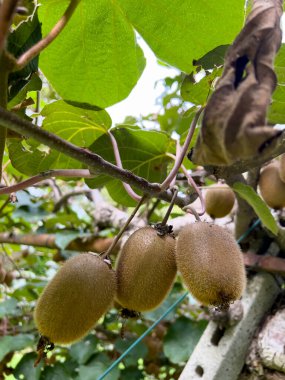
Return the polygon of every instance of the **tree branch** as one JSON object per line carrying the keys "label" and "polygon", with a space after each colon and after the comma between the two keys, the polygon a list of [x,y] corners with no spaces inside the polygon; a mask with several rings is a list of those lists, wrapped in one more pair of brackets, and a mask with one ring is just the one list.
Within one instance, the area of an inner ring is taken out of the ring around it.
{"label": "tree branch", "polygon": [[[111,176],[136,187],[145,193],[153,197],[157,197],[166,201],[170,202],[172,198],[172,191],[161,191],[159,183],[151,183],[127,170],[123,170],[103,159],[102,157],[83,148],[80,148],[73,144],[51,133],[40,128],[25,120],[21,119],[16,115],[9,112],[0,107],[0,124],[22,135],[33,138],[42,143],[84,164],[93,169],[94,175],[103,174]],[[196,196],[195,194],[179,196],[176,199],[176,204],[181,207],[193,202]]]}
{"label": "tree branch", "polygon": [[3,0],[2,4],[0,7],[0,57],[5,46],[6,39],[9,32],[9,29],[11,25],[13,16],[15,12],[17,6],[18,0]]}
{"label": "tree branch", "polygon": [[[33,246],[44,247],[52,249],[57,249],[59,248],[56,243],[56,234],[30,234],[16,235],[9,233],[0,233],[0,243],[4,243],[13,244]],[[83,251],[81,252],[90,251],[97,252],[99,253],[109,248],[113,241],[113,238],[104,238],[91,235],[80,238],[78,238],[72,241],[67,245],[66,249],[68,250]]]}
{"label": "tree branch", "polygon": [[240,160],[228,166],[205,166],[206,170],[210,173],[214,175],[219,178],[225,178],[231,175],[234,175],[246,172],[250,170],[261,166],[265,163],[284,153],[285,153],[285,131],[276,139],[276,143],[273,149],[270,146],[266,149],[256,156],[249,159],[244,160]]}
{"label": "tree branch", "polygon": [[43,50],[57,37],[67,24],[81,0],[71,0],[71,1],[63,16],[61,18],[56,24],[47,36],[46,36],[36,44],[18,58],[16,63],[15,70],[20,70],[24,67],[35,57]]}

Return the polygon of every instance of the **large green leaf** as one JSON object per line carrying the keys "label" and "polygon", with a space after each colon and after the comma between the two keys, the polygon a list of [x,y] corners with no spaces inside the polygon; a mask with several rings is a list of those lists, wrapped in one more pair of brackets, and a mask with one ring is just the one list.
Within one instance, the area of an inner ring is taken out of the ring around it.
{"label": "large green leaf", "polygon": [[279,123],[280,124],[285,124],[285,62],[285,44],[282,45],[276,57],[275,64],[275,71],[277,76],[278,82],[277,88],[273,94],[272,103],[269,108],[268,119],[269,123],[275,124]]}
{"label": "large green leaf", "polygon": [[[134,31],[132,27],[121,10],[116,1],[102,0],[83,0],[79,5],[65,29],[47,49],[40,55],[40,66],[46,76],[60,96],[67,100],[95,105],[104,108],[118,102],[126,97],[135,85],[143,70],[145,63],[142,51],[136,43]],[[39,10],[39,17],[42,24],[42,31],[45,36],[63,14],[70,1],[66,0],[42,0]]]}
{"label": "large green leaf", "polygon": [[201,2],[200,0],[139,0],[116,0],[120,5],[133,25],[146,41],[157,56],[164,61],[186,72],[190,73],[193,68],[193,59],[195,61],[219,45],[225,45],[231,43],[240,31],[244,21],[244,0],[234,0],[230,1],[226,0],[210,0]]}
{"label": "large green leaf", "polygon": [[[122,161],[123,167],[142,177],[152,182],[161,182],[166,175],[167,164],[171,160],[166,155],[169,145],[171,141],[168,135],[162,132],[143,130],[132,127],[122,127],[113,129],[112,132],[117,141]],[[88,185],[93,188],[105,185],[111,197],[118,203],[128,206],[133,206],[137,203],[131,199],[123,187],[121,181],[112,178],[104,175],[101,175],[94,179],[87,180]],[[100,155],[107,160],[115,164],[114,153],[109,137],[107,135],[103,135],[90,146],[90,150]]]}
{"label": "large green leaf", "polygon": [[20,335],[12,336],[8,336],[8,335],[1,337],[0,342],[0,361],[4,358],[6,354],[10,352],[24,349],[24,348],[32,346],[34,343],[34,336],[30,334],[18,334]]}
{"label": "large green leaf", "polygon": [[[58,101],[48,105],[43,109],[42,114],[45,118],[43,124],[44,129],[55,134],[80,147],[87,148],[97,139],[103,134],[105,134],[107,130],[111,125],[111,120],[108,114],[105,110],[92,110],[84,109],[72,106],[62,101]],[[70,158],[59,152],[46,147],[32,139],[21,141],[12,139],[8,142],[9,154],[13,166],[22,173],[29,175],[34,175],[52,169],[75,169],[83,167],[80,162]]]}
{"label": "large green leaf", "polygon": [[253,209],[261,220],[263,225],[267,228],[274,234],[276,235],[278,231],[278,226],[268,207],[265,203],[255,191],[253,188],[245,184],[239,182],[235,182],[232,188],[235,192],[242,198],[248,202]]}
{"label": "large green leaf", "polygon": [[181,363],[187,361],[189,357],[193,351],[207,325],[207,321],[198,321],[200,322],[193,321],[185,317],[180,317],[171,325],[164,339],[164,352],[170,361],[174,363]]}

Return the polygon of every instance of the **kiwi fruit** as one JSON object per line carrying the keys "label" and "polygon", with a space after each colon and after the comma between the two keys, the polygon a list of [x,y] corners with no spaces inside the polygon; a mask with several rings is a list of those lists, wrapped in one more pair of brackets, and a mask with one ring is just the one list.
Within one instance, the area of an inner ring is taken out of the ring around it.
{"label": "kiwi fruit", "polygon": [[176,275],[175,248],[175,240],[173,236],[168,234],[160,236],[155,228],[149,226],[138,229],[131,235],[125,244],[118,258],[116,269],[117,279],[117,290],[116,299],[120,305],[128,309],[140,312],[151,310],[157,307],[164,299],[170,290]]}
{"label": "kiwi fruit", "polygon": [[203,304],[217,306],[221,308],[227,308],[231,302],[240,298],[244,290],[246,282],[245,270],[241,251],[233,236],[226,230],[222,227],[204,222],[197,222],[186,226],[179,232],[178,237],[176,251],[176,257],[177,267],[180,272],[185,283],[192,295]]}
{"label": "kiwi fruit", "polygon": [[280,209],[285,207],[285,183],[281,179],[279,173],[280,166],[278,161],[275,161],[264,167],[260,175],[259,182],[259,186],[260,192],[262,197],[269,207],[276,209]]}
{"label": "kiwi fruit", "polygon": [[107,310],[114,298],[116,290],[116,282],[115,273],[107,264],[103,259],[90,253],[86,253],[73,257],[67,261],[48,284],[41,295],[36,305],[34,313],[35,323],[41,335],[48,338],[50,342],[62,344],[68,344],[78,340],[87,334],[99,319]]}
{"label": "kiwi fruit", "polygon": [[230,213],[234,205],[235,200],[235,196],[233,191],[228,185],[224,184],[214,184],[209,187],[206,193],[205,198],[205,204],[206,212],[213,218],[220,218],[224,217]]}
{"label": "kiwi fruit", "polygon": [[283,154],[280,156],[279,165],[279,172],[280,178],[284,183],[285,181],[285,154]]}

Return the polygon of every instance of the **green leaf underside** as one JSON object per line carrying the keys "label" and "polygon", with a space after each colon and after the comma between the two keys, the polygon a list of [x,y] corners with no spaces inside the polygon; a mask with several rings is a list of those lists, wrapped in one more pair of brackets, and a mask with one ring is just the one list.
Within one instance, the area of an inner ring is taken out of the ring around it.
{"label": "green leaf underside", "polygon": [[200,322],[193,321],[185,317],[180,317],[171,325],[164,339],[164,352],[170,361],[174,363],[180,363],[185,362],[188,360],[200,338],[207,325],[207,321],[198,321]]}
{"label": "green leaf underside", "polygon": [[[144,178],[152,182],[160,182],[165,178],[166,174],[167,165],[171,160],[164,153],[168,151],[168,147],[171,142],[170,138],[163,132],[135,129],[132,127],[123,126],[116,128],[112,132],[117,141],[124,169],[130,170],[135,174]],[[86,180],[87,184],[93,188],[105,185],[111,197],[118,203],[128,206],[133,206],[137,203],[131,199],[123,187],[121,181],[112,178],[104,175],[100,175],[94,179],[90,179]],[[103,135],[88,149],[95,152],[107,160],[115,164],[113,149],[108,135]]]}
{"label": "green leaf underside", "polygon": [[254,190],[253,188],[240,182],[235,182],[232,188],[235,192],[242,198],[249,203],[256,213],[265,227],[269,229],[272,233],[276,235],[278,231],[278,226],[268,207],[265,203],[260,197]]}
{"label": "green leaf underside", "polygon": [[[139,32],[159,58],[180,70],[190,73],[193,68],[193,62],[218,46],[231,43],[240,30],[244,20],[243,0],[234,0],[230,2],[226,0],[216,1],[210,0],[203,6],[200,1],[162,0],[143,1],[121,0],[110,2],[106,0],[86,0],[80,3],[68,25],[57,38],[40,56],[40,66],[44,73],[61,97],[68,100],[106,107],[116,103],[125,98],[136,84],[145,66],[145,62],[142,51],[136,43],[133,27]],[[66,9],[68,0],[43,0],[39,12],[43,35],[47,34]],[[181,28],[172,26],[181,24]]]}
{"label": "green leaf underside", "polygon": [[[62,98],[73,101],[91,104],[104,108],[120,101],[128,95],[137,82],[145,66],[145,60],[141,49],[136,43],[134,30],[122,12],[116,1],[98,0],[83,0],[78,6],[67,26],[56,39],[40,56],[40,67],[48,79]],[[42,24],[43,35],[46,35],[63,14],[69,3],[67,0],[43,0],[39,9],[39,17]]]}
{"label": "green leaf underside", "polygon": [[239,32],[242,27],[244,20],[244,0],[235,0],[231,1],[225,0],[218,1],[210,0],[203,2],[199,0],[143,0],[139,1],[133,0],[117,0],[117,2],[126,13],[127,17],[136,29],[145,40],[154,52],[158,58],[183,71],[189,73],[193,70],[193,60],[197,60],[213,49],[220,45],[225,45],[231,43]]}
{"label": "green leaf underside", "polygon": [[[58,101],[48,105],[43,109],[42,114],[45,118],[43,124],[43,128],[76,145],[83,148],[88,148],[97,139],[103,134],[105,134],[107,130],[111,125],[111,118],[105,110],[95,111],[74,107],[62,101]],[[28,175],[34,175],[52,169],[78,169],[82,167],[81,163],[57,151],[45,147],[32,139],[23,141],[8,140],[9,155],[13,166],[22,173]]]}

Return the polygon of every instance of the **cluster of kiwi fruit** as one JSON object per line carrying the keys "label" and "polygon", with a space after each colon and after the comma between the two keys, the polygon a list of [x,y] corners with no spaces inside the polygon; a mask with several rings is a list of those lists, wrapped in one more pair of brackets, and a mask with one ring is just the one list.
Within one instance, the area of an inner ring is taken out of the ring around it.
{"label": "cluster of kiwi fruit", "polygon": [[285,205],[285,156],[284,154],[280,156],[280,160],[275,160],[270,163],[263,168],[260,175],[259,182],[259,186],[260,192],[262,197],[269,207],[276,209],[282,209]]}
{"label": "cluster of kiwi fruit", "polygon": [[8,270],[8,271],[5,269],[3,264],[0,260],[0,284],[6,284],[7,286],[11,286],[12,282],[14,278],[14,274],[13,271]]}
{"label": "cluster of kiwi fruit", "polygon": [[194,297],[203,304],[223,307],[240,298],[245,286],[246,279],[242,256],[239,247],[231,234],[219,226],[198,221],[183,228],[176,239],[173,235],[170,228],[166,228],[162,231],[159,227],[144,227],[139,229],[131,235],[125,244],[117,260],[116,271],[111,268],[110,263],[99,256],[89,253],[80,254],[70,259],[66,262],[47,286],[41,295],[37,303],[34,314],[35,322],[41,335],[49,342],[64,344],[68,344],[84,337],[108,309],[114,300],[125,309],[141,312],[154,309],[164,300],[171,288],[178,268],[187,287]]}
{"label": "cluster of kiwi fruit", "polygon": [[233,191],[227,184],[222,183],[218,183],[209,186],[205,196],[205,207],[207,214],[211,216],[214,219],[218,218],[222,218],[229,214],[233,208],[235,201],[235,195]]}

